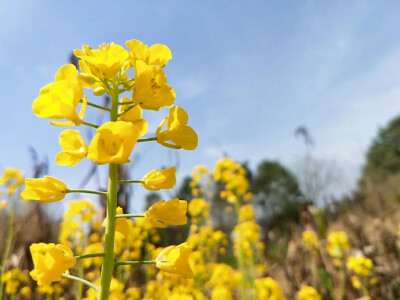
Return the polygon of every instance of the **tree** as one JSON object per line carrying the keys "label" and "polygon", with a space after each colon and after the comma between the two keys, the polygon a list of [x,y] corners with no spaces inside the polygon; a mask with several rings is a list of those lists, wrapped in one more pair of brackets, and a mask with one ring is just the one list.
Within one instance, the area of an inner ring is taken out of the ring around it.
{"label": "tree", "polygon": [[375,183],[380,182],[386,179],[391,175],[400,173],[400,115],[389,122],[387,126],[379,130],[377,137],[373,141],[366,155],[366,162],[363,168],[361,183],[362,185],[367,181],[371,181]]}

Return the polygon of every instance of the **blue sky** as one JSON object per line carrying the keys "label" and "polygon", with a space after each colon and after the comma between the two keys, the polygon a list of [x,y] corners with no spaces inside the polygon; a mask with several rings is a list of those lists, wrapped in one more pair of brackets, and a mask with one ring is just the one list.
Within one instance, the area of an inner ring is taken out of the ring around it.
{"label": "blue sky", "polygon": [[[0,86],[2,91],[0,117],[1,132],[0,163],[2,167],[13,166],[26,170],[27,176],[31,175],[31,165],[28,146],[34,147],[41,156],[49,156],[50,174],[68,182],[71,188],[79,183],[89,163],[84,162],[71,169],[55,165],[54,157],[59,150],[58,136],[62,129],[49,126],[48,120],[38,118],[31,112],[31,104],[42,86],[52,81],[58,68],[66,63],[72,50],[86,44],[95,47],[104,42],[124,43],[134,38],[150,45],[156,43],[166,44],[172,51],[173,59],[165,69],[169,82],[177,92],[176,104],[186,109],[189,115],[189,123],[199,134],[198,150],[173,152],[155,144],[140,145],[133,156],[132,177],[140,177],[149,170],[169,165],[179,159],[179,178],[184,177],[197,163],[211,166],[225,152],[237,160],[247,160],[253,168],[262,158],[278,160],[294,170],[306,149],[300,140],[294,138],[294,131],[300,125],[307,126],[316,143],[312,153],[317,157],[333,162],[341,169],[343,181],[338,190],[349,191],[357,180],[367,147],[379,128],[400,112],[400,2],[396,1],[178,1],[32,1],[0,1]],[[150,131],[154,131],[160,120],[167,114],[166,109],[159,114],[149,113]],[[135,198],[134,210],[140,210],[144,193],[138,188]],[[88,112],[87,120],[95,121],[95,117]],[[83,135],[91,133],[83,128]]]}

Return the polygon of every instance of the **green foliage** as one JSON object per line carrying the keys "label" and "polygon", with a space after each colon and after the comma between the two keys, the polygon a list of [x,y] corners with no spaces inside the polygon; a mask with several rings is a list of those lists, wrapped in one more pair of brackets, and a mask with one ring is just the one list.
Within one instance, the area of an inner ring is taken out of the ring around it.
{"label": "green foliage", "polygon": [[394,119],[385,127],[380,130],[377,136],[373,141],[367,153],[365,167],[364,165],[361,183],[365,183],[366,181],[379,182],[383,181],[391,175],[400,173],[400,116]]}
{"label": "green foliage", "polygon": [[259,164],[257,171],[252,182],[252,190],[256,197],[256,203],[257,209],[262,209],[264,212],[262,219],[266,222],[274,220],[273,222],[290,220],[298,222],[299,216],[299,204],[302,198],[296,178],[293,174],[278,162],[270,161],[265,160]]}

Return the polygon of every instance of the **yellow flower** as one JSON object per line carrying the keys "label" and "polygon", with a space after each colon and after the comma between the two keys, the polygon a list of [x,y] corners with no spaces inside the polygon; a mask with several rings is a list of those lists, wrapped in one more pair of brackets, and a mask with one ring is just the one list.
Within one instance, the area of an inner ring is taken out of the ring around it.
{"label": "yellow flower", "polygon": [[240,207],[239,214],[239,222],[251,221],[254,220],[254,210],[252,205],[251,204],[247,204]]}
{"label": "yellow flower", "polygon": [[313,231],[309,230],[305,231],[304,231],[302,235],[302,241],[305,248],[310,251],[314,251],[319,249],[320,245],[317,234]]}
{"label": "yellow flower", "polygon": [[99,164],[112,163],[121,164],[130,162],[129,157],[139,137],[139,132],[137,128],[129,122],[119,121],[114,122],[109,122],[105,123],[98,128],[97,127],[96,133],[90,144],[87,157]]}
{"label": "yellow flower", "polygon": [[350,249],[350,245],[347,238],[346,233],[342,231],[338,231],[340,232],[334,232],[330,233],[327,239],[327,250],[330,256],[337,259],[342,259],[344,256],[344,252],[349,249]]}
{"label": "yellow flower", "polygon": [[270,277],[266,277],[264,278],[260,278],[255,280],[256,289],[257,291],[258,299],[270,299],[283,300],[285,299],[281,289],[279,285],[275,280]]}
{"label": "yellow flower", "polygon": [[187,224],[187,218],[186,214],[187,210],[187,201],[181,200],[177,198],[167,201],[163,200],[159,201],[151,206],[145,213],[145,219],[155,226],[161,228],[165,228],[169,225],[183,225]]}
{"label": "yellow flower", "polygon": [[22,185],[24,182],[23,172],[20,170],[13,168],[6,168],[3,173],[3,175],[0,179],[0,184],[8,185],[13,184]]}
{"label": "yellow flower", "polygon": [[320,294],[313,288],[309,286],[303,286],[300,291],[298,291],[297,295],[297,299],[300,300],[321,300],[322,298]]}
{"label": "yellow flower", "polygon": [[230,289],[223,285],[217,285],[212,291],[211,300],[232,300],[234,299],[230,290]]}
{"label": "yellow flower", "polygon": [[45,176],[44,178],[34,179],[25,179],[25,190],[21,194],[21,198],[29,200],[38,200],[41,202],[52,202],[62,200],[65,196],[67,190],[67,186],[61,181],[53,177],[49,176]]}
{"label": "yellow flower", "polygon": [[37,282],[39,286],[42,285],[52,283],[50,282],[61,280],[60,276],[67,270],[75,265],[76,261],[71,250],[67,247],[60,244],[56,245],[52,243],[48,244],[42,243],[37,244],[33,244],[30,246],[30,250],[32,257],[34,268],[30,273],[31,277]]}
{"label": "yellow flower", "polygon": [[56,159],[57,163],[63,166],[67,165],[71,167],[75,165],[81,161],[87,154],[88,148],[85,142],[81,136],[79,131],[75,130],[65,130],[60,134],[59,138],[59,142],[61,147],[63,151],[57,154]]}
{"label": "yellow flower", "polygon": [[204,176],[208,174],[208,170],[206,166],[202,165],[198,165],[197,167],[196,165],[192,171],[191,176],[194,182],[200,182]]}
{"label": "yellow flower", "polygon": [[0,203],[0,210],[4,209],[7,205],[7,201],[5,200],[1,200]]}
{"label": "yellow flower", "polygon": [[[147,128],[148,124],[146,120],[142,118],[142,114],[143,110],[139,105],[135,105],[135,106],[125,113],[118,118],[119,121],[123,121],[130,122],[139,130],[141,136],[145,135],[147,132]],[[129,108],[131,104],[127,104],[125,105],[121,105],[120,108],[120,113]],[[124,96],[121,100],[122,103],[127,102],[131,102],[132,100]]]}
{"label": "yellow flower", "polygon": [[[116,232],[121,234],[125,237],[128,237],[132,226],[132,222],[129,220],[125,218],[120,218],[116,219]],[[116,214],[123,214],[123,210],[121,207],[117,207],[116,212]]]}
{"label": "yellow flower", "polygon": [[189,203],[189,212],[192,217],[196,217],[202,214],[206,217],[207,217],[209,213],[208,208],[208,203],[202,198],[193,198]]}
{"label": "yellow flower", "polygon": [[[182,148],[188,150],[194,150],[197,146],[198,142],[198,138],[197,134],[191,127],[187,126],[188,116],[185,110],[180,107],[175,107],[170,109],[168,117],[164,119],[157,129],[156,133],[157,137],[157,142],[166,147],[177,149]],[[167,129],[162,132],[161,131],[163,127],[167,122]],[[166,142],[170,140],[173,144]]]}
{"label": "yellow flower", "polygon": [[160,252],[156,259],[156,266],[161,270],[168,273],[176,274],[180,275],[184,277],[193,278],[193,273],[190,267],[188,259],[191,251],[189,246],[187,242],[184,243],[177,246],[170,246],[166,248]]}
{"label": "yellow flower", "polygon": [[104,78],[109,79],[113,78],[121,69],[123,65],[129,57],[129,52],[125,50],[122,46],[112,43],[110,44],[104,44],[99,46],[99,49],[92,50],[91,47],[84,45],[83,46],[82,50],[76,49],[74,51],[75,56],[85,61],[91,72],[96,77],[104,79]]}
{"label": "yellow flower", "polygon": [[357,289],[361,289],[362,285],[360,280],[358,276],[351,276],[351,279],[353,287]]}
{"label": "yellow flower", "polygon": [[148,46],[137,40],[131,40],[126,42],[126,46],[131,50],[130,57],[132,66],[136,67],[136,60],[140,60],[144,62],[149,65],[156,65],[162,67],[164,67],[172,57],[171,52],[167,46],[161,44],[157,44],[153,45],[149,48]]}
{"label": "yellow flower", "polygon": [[357,275],[367,277],[371,276],[371,270],[373,266],[373,263],[371,259],[367,258],[362,255],[358,255],[360,256],[349,256],[347,259],[347,268],[352,271],[354,271]]}
{"label": "yellow flower", "polygon": [[161,189],[168,189],[172,188],[175,184],[176,183],[176,179],[175,175],[176,169],[175,167],[169,167],[171,168],[164,169],[160,171],[158,169],[151,171],[145,175],[141,180],[145,183],[141,185],[144,187],[148,190],[153,191],[157,191]]}
{"label": "yellow flower", "polygon": [[167,84],[167,80],[164,72],[162,68],[154,65],[148,65],[144,62],[140,60],[136,60],[135,77],[135,84],[133,88],[132,100],[135,104],[140,105],[141,108],[151,110],[158,110],[162,107],[170,107],[174,104],[175,98],[175,91]]}
{"label": "yellow flower", "polygon": [[83,99],[83,104],[79,114],[76,112],[76,108],[83,96],[83,89],[78,78],[78,71],[75,66],[71,64],[64,65],[58,71],[55,78],[55,82],[43,87],[40,91],[39,97],[33,102],[32,107],[34,113],[39,117],[60,120],[65,119],[69,121],[68,123],[51,122],[51,124],[59,126],[69,126],[82,124],[82,120],[86,109],[86,98]]}

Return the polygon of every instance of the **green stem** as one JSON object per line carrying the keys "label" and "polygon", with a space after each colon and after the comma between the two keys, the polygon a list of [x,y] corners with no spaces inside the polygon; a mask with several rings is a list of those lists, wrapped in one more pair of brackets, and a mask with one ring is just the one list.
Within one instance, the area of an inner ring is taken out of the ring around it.
{"label": "green stem", "polygon": [[157,139],[157,137],[151,137],[153,138],[148,138],[138,139],[137,142],[143,142],[152,141],[156,141]]}
{"label": "green stem", "polygon": [[346,279],[346,271],[344,259],[342,258],[340,267],[339,280],[339,285],[338,300],[343,300],[345,295]]}
{"label": "green stem", "polygon": [[144,215],[132,214],[119,214],[115,216],[117,217],[115,218],[136,218],[145,217]]}
{"label": "green stem", "polygon": [[130,102],[119,102],[118,105],[125,105],[134,104],[134,102],[132,101],[128,101]]}
{"label": "green stem", "polygon": [[84,279],[74,276],[65,273],[61,275],[61,277],[72,280],[83,283],[84,284],[98,291],[100,289],[97,286],[90,282]]}
{"label": "green stem", "polygon": [[[118,182],[118,165],[110,162],[109,167],[109,174],[107,196],[107,211],[104,250],[105,254],[102,267],[100,285],[98,296],[98,300],[109,300],[110,285],[114,268],[114,246],[116,223],[117,194]],[[111,100],[110,121],[116,121],[118,117],[118,85],[114,83],[113,89],[110,94]]]}
{"label": "green stem", "polygon": [[104,257],[105,255],[105,253],[94,253],[90,254],[86,254],[77,256],[74,257],[77,259],[82,259],[94,257]]}
{"label": "green stem", "polygon": [[[81,281],[77,281],[78,286],[77,287],[77,293],[76,300],[81,300],[82,298],[83,287],[83,283]],[[84,275],[84,270],[83,263],[81,260],[78,264],[78,274],[79,278],[82,278]]]}
{"label": "green stem", "polygon": [[149,264],[155,264],[158,262],[154,260],[155,261],[117,261],[113,264],[115,264],[115,266],[126,265],[132,265]]}
{"label": "green stem", "polygon": [[68,189],[67,188],[66,193],[83,193],[96,194],[106,196],[107,194],[107,192],[96,191],[80,189]]}
{"label": "green stem", "polygon": [[109,108],[102,106],[89,102],[87,102],[87,105],[90,106],[103,110],[108,111],[110,111],[110,108]]}
{"label": "green stem", "polygon": [[138,183],[143,183],[144,185],[145,181],[141,180],[119,180],[118,182],[119,184],[123,184]]}
{"label": "green stem", "polygon": [[14,230],[15,207],[15,203],[13,195],[12,194],[10,198],[9,196],[10,206],[10,210],[8,220],[8,229],[5,246],[0,268],[0,300],[4,299],[3,298],[3,288],[4,284],[3,280],[1,280],[3,274],[5,270],[5,265],[7,261],[11,248],[13,238]]}
{"label": "green stem", "polygon": [[87,126],[92,127],[97,129],[99,126],[88,122],[82,121],[82,124]]}

